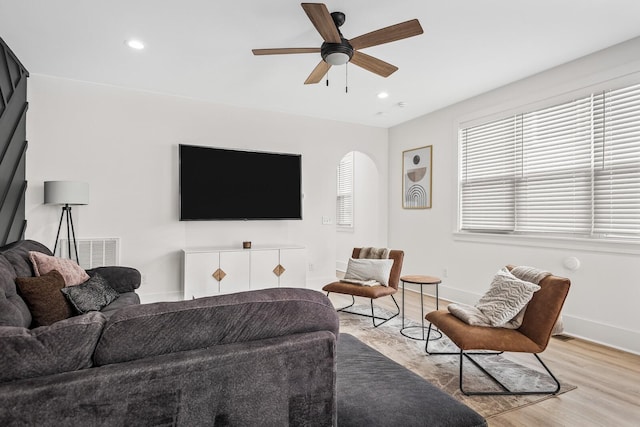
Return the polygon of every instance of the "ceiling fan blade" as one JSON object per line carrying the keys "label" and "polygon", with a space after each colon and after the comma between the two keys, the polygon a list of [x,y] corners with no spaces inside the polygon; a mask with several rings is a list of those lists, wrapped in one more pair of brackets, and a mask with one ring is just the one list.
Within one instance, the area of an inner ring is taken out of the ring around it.
{"label": "ceiling fan blade", "polygon": [[386,78],[393,73],[398,70],[398,67],[371,56],[365,54],[361,52],[356,51],[353,55],[350,62],[355,65]]}
{"label": "ceiling fan blade", "polygon": [[417,18],[412,20],[390,26],[350,39],[349,42],[354,49],[361,49],[391,42],[418,35],[424,32]]}
{"label": "ceiling fan blade", "polygon": [[319,83],[326,74],[331,67],[331,65],[321,60],[320,62],[314,69],[309,76],[305,81],[304,84],[314,84]]}
{"label": "ceiling fan blade", "polygon": [[267,55],[288,54],[314,53],[320,53],[320,48],[271,48],[269,49],[253,49],[252,51],[254,55]]}
{"label": "ceiling fan blade", "polygon": [[301,5],[314,26],[326,42],[333,43],[341,43],[341,38],[336,26],[325,4],[321,3],[301,3]]}

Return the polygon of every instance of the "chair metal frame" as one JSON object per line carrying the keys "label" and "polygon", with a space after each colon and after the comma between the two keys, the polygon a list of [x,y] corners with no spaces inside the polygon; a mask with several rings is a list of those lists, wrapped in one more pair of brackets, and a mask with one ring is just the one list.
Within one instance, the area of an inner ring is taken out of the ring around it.
{"label": "chair metal frame", "polygon": [[[475,360],[470,355],[478,356],[497,355],[504,353],[502,351],[498,352],[487,351],[467,352],[461,349],[457,352],[437,352],[429,351],[428,347],[432,326],[430,323],[425,344],[425,352],[429,355],[459,355],[459,387],[462,393],[467,396],[478,395],[532,395],[557,394],[560,389],[560,383],[554,375],[536,353],[532,353],[553,380],[556,386],[553,390],[531,390],[515,391],[511,390],[489,372]],[[471,362],[486,376],[492,380],[496,384],[504,391],[467,391],[463,386],[463,373],[464,357]]]}
{"label": "chair metal frame", "polygon": [[[371,311],[371,315],[356,312],[348,310],[347,309],[355,305],[355,299],[354,295],[351,295],[352,301],[350,305],[337,309],[335,311],[348,313],[371,318],[374,327],[378,327],[383,324],[396,317],[400,314],[400,308],[396,300],[393,295],[389,295],[392,299],[397,308],[397,312],[391,316],[387,318],[376,316],[374,310],[373,298],[370,298]],[[376,324],[376,319],[383,321]],[[328,296],[330,292],[327,292],[327,296]]]}

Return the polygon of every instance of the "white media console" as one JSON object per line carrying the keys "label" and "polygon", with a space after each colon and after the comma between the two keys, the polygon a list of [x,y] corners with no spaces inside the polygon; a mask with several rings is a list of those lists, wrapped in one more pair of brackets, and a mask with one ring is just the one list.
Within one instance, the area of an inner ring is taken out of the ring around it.
{"label": "white media console", "polygon": [[306,248],[298,246],[273,246],[269,247],[254,247],[250,249],[226,248],[196,248],[183,250],[183,285],[184,299],[189,299],[259,289],[279,287],[306,287]]}

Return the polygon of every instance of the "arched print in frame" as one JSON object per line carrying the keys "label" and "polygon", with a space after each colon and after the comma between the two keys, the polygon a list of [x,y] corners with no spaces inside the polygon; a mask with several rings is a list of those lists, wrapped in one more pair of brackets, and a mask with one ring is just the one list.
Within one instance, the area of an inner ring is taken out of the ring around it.
{"label": "arched print in frame", "polygon": [[403,208],[408,209],[424,209],[431,208],[432,200],[432,145],[404,151],[403,152]]}

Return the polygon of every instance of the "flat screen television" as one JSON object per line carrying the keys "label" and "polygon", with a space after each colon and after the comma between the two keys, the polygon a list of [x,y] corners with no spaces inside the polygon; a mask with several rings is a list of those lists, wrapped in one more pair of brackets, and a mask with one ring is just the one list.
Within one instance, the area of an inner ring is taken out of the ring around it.
{"label": "flat screen television", "polygon": [[302,156],[298,154],[275,153],[252,151],[246,151],[209,147],[186,145],[180,144],[179,152],[180,220],[297,220],[302,219],[302,193],[301,178]]}

